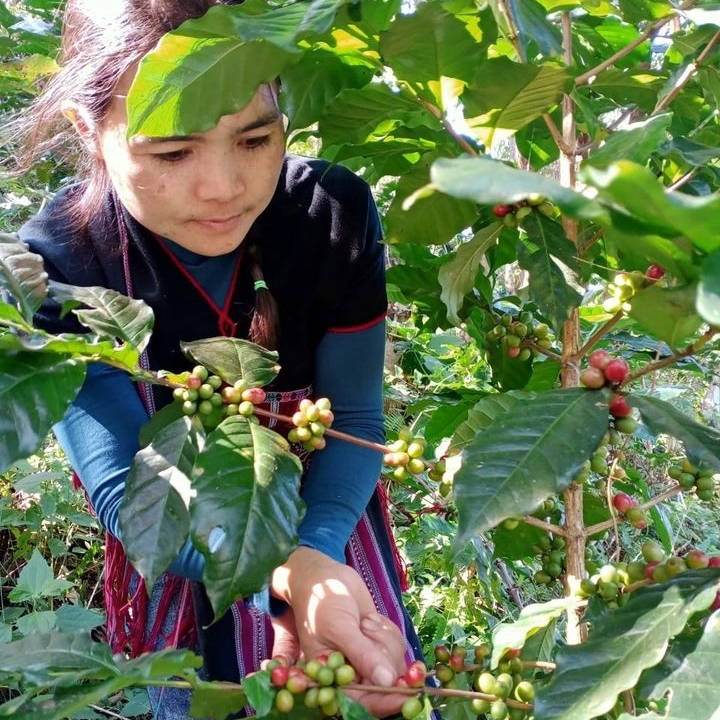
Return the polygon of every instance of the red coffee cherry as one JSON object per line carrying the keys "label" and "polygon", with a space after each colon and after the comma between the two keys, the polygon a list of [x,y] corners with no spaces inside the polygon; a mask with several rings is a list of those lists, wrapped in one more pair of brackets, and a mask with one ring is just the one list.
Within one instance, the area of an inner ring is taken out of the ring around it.
{"label": "red coffee cherry", "polygon": [[626,396],[622,395],[615,395],[611,400],[609,404],[609,411],[612,416],[618,418],[629,417],[632,413],[632,409],[627,400]]}
{"label": "red coffee cherry", "polygon": [[617,357],[609,361],[604,370],[605,376],[610,383],[622,383],[626,378],[629,371],[629,367],[626,361],[623,358]]}

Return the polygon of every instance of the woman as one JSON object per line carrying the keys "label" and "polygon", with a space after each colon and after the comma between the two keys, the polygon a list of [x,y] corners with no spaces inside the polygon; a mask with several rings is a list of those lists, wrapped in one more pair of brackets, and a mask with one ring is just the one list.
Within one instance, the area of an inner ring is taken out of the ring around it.
{"label": "woman", "polygon": [[[380,224],[368,187],[348,170],[285,154],[284,124],[276,102],[277,87],[263,85],[241,111],[221,118],[213,129],[185,137],[127,139],[125,98],[140,60],[164,34],[188,18],[202,16],[213,0],[69,0],[65,20],[61,69],[34,106],[30,124],[36,152],[44,148],[38,130],[58,136],[51,120],[60,113],[71,122],[81,142],[81,182],[59,193],[43,212],[21,228],[20,237],[44,257],[50,278],[71,284],[106,286],[146,301],[155,312],[155,329],[146,356],[149,369],[188,370],[178,342],[220,335],[244,337],[279,351],[281,370],[268,399],[287,413],[309,394],[332,398],[336,428],[377,442],[383,439],[382,388],[385,298]],[[366,682],[391,686],[412,658],[422,656],[402,601],[385,514],[376,489],[381,457],[374,452],[331,439],[304,476],[305,517],[299,530],[300,545],[272,576],[271,597],[290,607],[272,619],[250,601],[240,599],[222,620],[206,629],[210,611],[201,582],[204,558],[188,544],[147,598],[141,581],[123,556],[118,511],[128,470],[138,446],[138,429],[171,397],[164,388],[135,387],[124,373],[105,366],[91,366],[80,395],[55,429],[108,536],[106,599],[110,640],[115,650],[133,653],[170,646],[194,646],[205,656],[205,673],[212,679],[240,680],[270,654],[309,658],[338,648]],[[189,698],[182,690],[152,692],[154,715],[166,720],[186,717]],[[397,712],[404,697],[361,692],[357,697],[376,716]],[[62,318],[50,303],[39,312],[39,322],[50,331],[83,331],[73,318]]]}

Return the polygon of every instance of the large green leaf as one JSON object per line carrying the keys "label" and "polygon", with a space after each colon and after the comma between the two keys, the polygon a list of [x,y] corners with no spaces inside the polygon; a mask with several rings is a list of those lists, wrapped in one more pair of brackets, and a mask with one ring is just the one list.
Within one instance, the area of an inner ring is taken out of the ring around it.
{"label": "large green leaf", "polygon": [[34,253],[29,252],[26,245],[18,240],[16,236],[0,232],[0,290],[6,290],[16,302],[26,323],[31,323],[34,312],[39,308],[47,295],[47,284],[48,276],[44,269],[44,263],[42,257]]}
{"label": "large green leaf", "polygon": [[458,233],[471,226],[478,218],[477,208],[475,204],[451,197],[435,196],[415,200],[410,208],[406,206],[405,201],[415,191],[426,184],[429,176],[427,163],[423,158],[418,168],[401,178],[398,182],[394,198],[384,217],[386,243],[412,243],[426,245],[441,245],[447,243]]}
{"label": "large green leaf", "polygon": [[508,0],[508,8],[519,37],[518,39],[525,49],[531,41],[535,43],[542,53],[547,56],[558,56],[562,54],[563,45],[561,32],[557,27],[547,20],[545,8],[536,0]]}
{"label": "large green leaf", "polygon": [[90,310],[73,310],[81,323],[97,334],[121,339],[127,342],[140,353],[144,350],[150,339],[154,322],[154,312],[144,301],[130,298],[114,290],[101,287],[81,287],[50,281],[50,293],[53,298],[62,304],[65,309],[87,304]]}
{"label": "large green leaf", "polygon": [[11,674],[39,684],[51,681],[59,672],[77,673],[79,677],[101,679],[109,678],[118,674],[118,670],[109,647],[104,643],[99,643],[92,640],[89,633],[66,634],[55,632],[31,634],[18,641],[0,645],[0,672]]}
{"label": "large green leaf", "polygon": [[297,44],[303,37],[328,30],[338,8],[346,0],[315,0],[273,8],[256,1],[237,6],[219,5],[213,7],[198,19],[186,21],[177,29],[165,35],[157,46],[142,61],[128,96],[128,136],[140,134],[150,136],[184,135],[207,130],[215,126],[220,117],[237,111],[247,104],[260,84],[273,81],[300,55]]}
{"label": "large green leaf", "polygon": [[343,90],[363,88],[373,77],[373,67],[366,62],[361,62],[357,55],[342,56],[321,47],[317,47],[302,56],[298,62],[286,68],[282,80],[282,91],[279,98],[284,113],[289,118],[289,129],[308,127],[319,120],[332,102]]}
{"label": "large green leaf", "polygon": [[679,344],[691,337],[702,326],[702,321],[695,311],[697,292],[694,287],[674,288],[675,287],[664,288],[657,285],[652,285],[636,295],[630,300],[631,308],[629,315],[655,337],[666,342],[671,348],[677,348]]}
{"label": "large green leaf", "polygon": [[516,63],[505,57],[488,59],[479,65],[474,80],[462,97],[467,122],[473,127],[485,127],[515,130],[525,127],[559,102],[564,91],[569,90],[573,80],[565,70],[549,66],[536,66]]}
{"label": "large green leaf", "polygon": [[648,232],[671,237],[684,234],[697,248],[709,253],[720,247],[717,231],[720,221],[720,196],[698,197],[666,190],[649,169],[628,161],[617,161],[604,170],[587,167],[583,173],[588,183],[599,190],[599,199],[615,207],[618,212],[615,220],[621,222],[623,213],[640,228],[645,227]]}
{"label": "large green leaf", "polygon": [[499,223],[494,223],[477,232],[470,241],[461,244],[458,248],[453,259],[443,265],[440,269],[438,278],[442,289],[441,297],[448,310],[448,318],[455,324],[459,324],[461,320],[458,314],[462,307],[465,297],[475,286],[475,280],[482,260],[489,247],[495,243],[503,226]]}
{"label": "large green leaf", "polygon": [[448,12],[438,3],[425,3],[418,6],[414,13],[399,16],[388,31],[381,35],[380,49],[384,62],[391,67],[396,77],[413,85],[421,95],[425,95],[443,111],[452,107],[464,84],[470,81],[474,68],[470,58],[480,59],[478,55],[479,47],[463,22]]}
{"label": "large green leaf", "polygon": [[212,372],[230,384],[241,378],[245,379],[250,386],[263,386],[269,384],[277,375],[280,369],[277,363],[278,356],[277,352],[267,350],[249,341],[235,338],[215,337],[181,344],[182,351],[195,361],[204,365]]}
{"label": "large green leaf", "polygon": [[720,686],[714,682],[706,682],[704,678],[711,678],[720,664],[720,611],[716,611],[706,622],[702,635],[691,638],[681,638],[672,644],[670,650],[661,664],[642,674],[639,685],[639,691],[644,698],[660,698],[670,692],[670,700],[666,715],[667,720],[717,720],[720,716]]}
{"label": "large green leaf", "polygon": [[690,453],[700,462],[720,469],[720,433],[718,429],[699,424],[669,403],[651,396],[634,394],[631,402],[641,413],[643,421],[655,435],[666,434],[676,438],[684,444],[686,451]]}
{"label": "large green leaf", "polygon": [[608,426],[607,393],[573,388],[552,390],[519,404],[513,409],[497,417],[494,423],[463,449],[461,469],[454,476],[454,488],[459,517],[457,543],[461,543],[493,527],[505,518],[531,513],[547,498],[563,491],[572,481],[583,464],[597,447]]}
{"label": "large green leaf", "polygon": [[601,221],[609,219],[607,211],[595,201],[580,193],[564,187],[550,177],[512,168],[503,163],[483,156],[471,158],[439,159],[433,165],[431,171],[432,187],[455,197],[474,201],[481,204],[488,205],[519,202],[534,194],[542,195],[556,204],[568,215],[576,218]]}
{"label": "large green leaf", "polygon": [[493,628],[492,645],[492,651],[490,667],[494,669],[507,650],[522,648],[528,638],[547,626],[565,612],[577,605],[577,599],[573,597],[567,597],[543,603],[534,603],[523,608],[516,621],[500,623]]}
{"label": "large green leaf", "polygon": [[560,225],[535,212],[523,220],[527,236],[518,245],[518,264],[530,273],[529,296],[537,305],[542,314],[546,316],[557,333],[572,310],[580,305],[583,296],[569,283],[577,284],[573,269],[576,265],[573,245],[565,236]]}
{"label": "large green leaf", "polygon": [[197,718],[226,718],[232,716],[236,717],[248,703],[248,699],[241,684],[231,688],[227,683],[208,682],[199,680],[194,680],[191,698],[190,716]]}
{"label": "large green leaf", "polygon": [[276,433],[237,415],[224,421],[209,437],[204,450],[196,462],[192,485],[197,494],[190,504],[192,542],[206,557],[204,581],[217,618],[240,597],[267,587],[273,569],[285,561],[297,542],[297,528],[304,510],[299,494],[299,483],[302,467],[297,457],[291,453],[287,441]]}
{"label": "large green leaf", "polygon": [[53,423],[60,420],[79,391],[85,376],[85,365],[69,357],[53,354],[42,354],[26,352],[0,353],[0,473],[17,461],[30,455],[38,449],[46,437]]}
{"label": "large green leaf", "polygon": [[589,154],[586,164],[600,168],[605,168],[613,162],[621,159],[639,163],[644,163],[651,154],[657,151],[666,140],[669,126],[672,117],[668,112],[630,125],[623,129],[614,131],[599,149]]}
{"label": "large green leaf", "polygon": [[720,569],[682,573],[669,582],[645,587],[634,592],[625,606],[596,621],[585,644],[560,648],[556,657],[557,669],[549,685],[539,689],[535,699],[535,714],[538,720],[589,720],[612,710],[619,693],[634,687],[643,670],[658,663],[664,655],[670,638],[681,631],[691,615],[708,607],[712,602],[720,582]]}
{"label": "large green leaf", "polygon": [[704,321],[720,328],[720,250],[709,255],[703,262],[702,273],[697,293],[696,305],[697,311]]}
{"label": "large green leaf", "polygon": [[195,462],[204,445],[204,434],[200,422],[184,416],[164,428],[152,439],[151,443],[136,454],[127,479],[125,491],[119,510],[121,534],[126,555],[144,579],[149,591],[160,576],[175,558],[187,540],[190,530],[189,508],[192,491],[190,479]]}
{"label": "large green leaf", "polygon": [[663,88],[663,79],[647,70],[625,70],[610,68],[600,73],[590,85],[579,90],[584,95],[590,92],[593,97],[601,96],[620,106],[635,105],[648,112],[652,111],[658,99],[658,95]]}

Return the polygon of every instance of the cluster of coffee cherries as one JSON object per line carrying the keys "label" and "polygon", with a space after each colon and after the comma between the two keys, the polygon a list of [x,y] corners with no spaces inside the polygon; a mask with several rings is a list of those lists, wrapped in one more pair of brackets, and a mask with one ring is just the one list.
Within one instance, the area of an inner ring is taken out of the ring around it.
{"label": "cluster of coffee cherries", "polygon": [[539,539],[537,544],[533,545],[533,550],[539,558],[542,568],[535,572],[533,577],[536,583],[546,585],[558,580],[565,571],[566,565],[565,540],[559,536],[554,536],[548,534],[543,536]]}
{"label": "cluster of coffee cherries", "polygon": [[293,428],[289,432],[287,438],[290,443],[301,444],[307,452],[324,449],[326,445],[325,432],[332,424],[334,417],[331,407],[331,401],[324,397],[313,401],[306,398],[301,401],[296,412],[292,415]]}
{"label": "cluster of coffee cherries", "polygon": [[714,498],[717,475],[715,469],[708,467],[696,467],[688,458],[684,458],[681,463],[675,464],[670,467],[667,472],[670,477],[678,482],[682,490],[687,492],[695,489],[697,497],[701,500],[706,501],[710,501]]}
{"label": "cluster of coffee cherries", "polygon": [[324,717],[338,715],[339,709],[337,689],[353,683],[356,678],[356,672],[341,652],[336,651],[326,655],[322,655],[305,663],[290,665],[280,659],[273,659],[265,669],[270,672],[270,681],[276,692],[274,703],[277,710],[282,713],[291,713],[296,704],[296,698],[301,699],[306,708],[318,708]]}
{"label": "cluster of coffee cherries", "polygon": [[618,273],[608,285],[607,290],[610,296],[603,303],[603,308],[606,312],[614,314],[620,311],[628,312],[632,309],[629,301],[639,291],[663,278],[666,271],[661,266],[654,264],[648,267],[644,273],[638,270],[629,273],[625,272]]}
{"label": "cluster of coffee cherries", "polygon": [[509,228],[516,228],[524,218],[534,212],[539,212],[547,217],[551,217],[555,215],[555,206],[543,196],[538,194],[531,194],[524,200],[517,203],[509,204],[501,204],[493,206],[492,211],[494,215],[502,220],[504,225]]}
{"label": "cluster of coffee cherries", "polygon": [[496,670],[492,672],[487,668],[487,661],[492,651],[488,644],[482,643],[472,649],[471,661],[468,665],[468,649],[458,645],[440,645],[435,648],[436,663],[434,669],[434,675],[444,688],[458,689],[457,680],[461,673],[470,673],[470,687],[484,697],[473,698],[470,702],[470,708],[473,714],[489,717],[493,720],[504,720],[509,717],[516,718],[529,718],[530,711],[523,708],[522,704],[532,703],[535,693],[533,685],[523,677],[524,666],[519,656],[521,651],[514,649],[508,650],[501,659]]}
{"label": "cluster of coffee cherries", "polygon": [[637,499],[623,492],[613,495],[612,502],[614,508],[628,523],[637,529],[645,529],[647,526],[647,517],[645,511],[639,507]]}
{"label": "cluster of coffee cherries", "polygon": [[[420,475],[426,471],[427,465],[423,457],[426,447],[426,440],[421,436],[415,435],[409,427],[401,427],[398,433],[398,438],[387,446],[387,451],[383,457],[383,462],[387,467],[392,469],[392,477],[399,482],[404,482],[412,475]],[[441,480],[445,471],[444,462],[440,471],[435,465],[433,479],[440,473]]]}
{"label": "cluster of coffee cherries", "polygon": [[232,385],[224,384],[222,379],[217,375],[211,374],[204,365],[196,365],[186,379],[184,387],[176,387],[173,392],[174,399],[182,404],[183,414],[190,416],[197,414],[207,419],[215,416],[219,418],[240,415],[253,419],[255,406],[265,401],[266,393],[261,387],[250,387],[246,379],[239,379]]}
{"label": "cluster of coffee cherries", "polygon": [[542,322],[536,322],[531,310],[523,310],[517,314],[507,313],[500,314],[495,325],[486,334],[487,341],[500,343],[506,351],[508,356],[522,361],[526,361],[540,353],[537,348],[548,349],[552,348],[552,338],[549,326]]}

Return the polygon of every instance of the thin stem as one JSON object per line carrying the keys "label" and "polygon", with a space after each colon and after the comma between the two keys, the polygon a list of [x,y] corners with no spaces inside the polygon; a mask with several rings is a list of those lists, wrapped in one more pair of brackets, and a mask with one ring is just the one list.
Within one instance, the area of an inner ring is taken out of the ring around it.
{"label": "thin stem", "polygon": [[600,339],[609,333],[612,328],[622,319],[623,315],[622,311],[619,311],[609,320],[595,333],[587,341],[577,352],[573,357],[574,360],[579,361]]}
{"label": "thin stem", "polygon": [[456,131],[440,109],[433,104],[421,98],[417,97],[419,104],[444,126],[445,130],[466,153],[472,156],[479,156],[478,151],[470,144],[466,138]]}
{"label": "thin stem", "polygon": [[553,671],[557,668],[556,664],[552,662],[542,661],[522,661],[523,668],[534,669],[541,669],[546,670]]}
{"label": "thin stem", "polygon": [[668,187],[668,190],[673,191],[678,189],[683,186],[693,178],[697,172],[697,168],[692,168],[676,181]]}
{"label": "thin stem", "polygon": [[566,537],[567,535],[566,530],[562,527],[539,519],[529,515],[522,518],[523,522],[529,525],[534,526],[552,533],[557,536]]}
{"label": "thin stem", "polygon": [[[655,496],[644,503],[638,505],[637,508],[641,510],[646,510],[664,501],[673,497],[682,492],[680,485],[676,483],[669,489]],[[613,527],[615,524],[615,518],[585,528],[585,533],[586,537],[591,536]]]}
{"label": "thin stem", "polygon": [[[346,441],[368,449],[374,450],[383,454],[388,453],[388,448],[384,445],[353,436],[345,433],[329,428],[325,430],[325,435]],[[272,412],[255,406],[255,414],[261,416],[275,419],[289,425],[294,426],[292,418],[288,416]]]}
{"label": "thin stem", "polygon": [[[630,53],[648,39],[662,27],[672,20],[676,17],[672,15],[661,19],[650,25],[633,41],[593,68],[577,77],[575,81],[575,87],[580,87],[587,84],[596,76]],[[688,0],[678,8],[680,11],[685,10],[695,4],[696,0]]]}
{"label": "thin stem", "polygon": [[572,151],[566,142],[561,132],[557,127],[551,116],[546,112],[542,117],[551,135],[563,154],[569,155],[578,150]]}
{"label": "thin stem", "polygon": [[509,34],[509,39],[513,46],[521,63],[525,64],[526,60],[525,55],[519,41],[518,33],[514,23],[510,9],[506,0],[499,0],[499,6],[507,21]]}
{"label": "thin stem", "polygon": [[557,361],[562,363],[564,359],[561,355],[541,347],[534,343],[529,341],[528,341],[523,344],[532,350],[536,350],[540,354]]}
{"label": "thin stem", "polygon": [[92,704],[88,707],[93,710],[97,712],[117,720],[129,720],[124,716],[116,713],[110,710],[96,705]]}
{"label": "thin stem", "polygon": [[651,115],[655,115],[665,110],[680,93],[697,71],[698,67],[703,64],[720,40],[720,31],[718,31],[711,39],[695,61],[688,64],[678,78],[670,92],[658,102]]}
{"label": "thin stem", "polygon": [[620,386],[624,386],[647,374],[668,366],[673,364],[680,359],[695,354],[711,340],[717,334],[718,329],[714,327],[710,327],[698,340],[692,343],[682,350],[671,355],[661,360],[649,363],[635,372],[629,374]]}
{"label": "thin stem", "polygon": [[591,247],[600,239],[605,235],[606,229],[602,228],[596,232],[586,241],[583,244],[579,249],[578,252],[579,257],[582,258]]}

